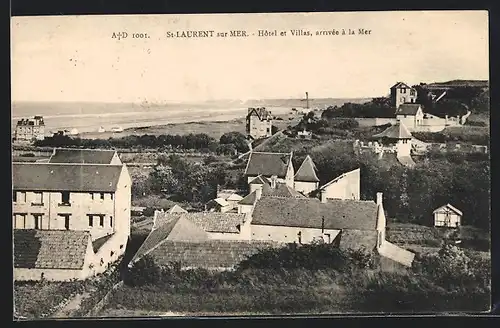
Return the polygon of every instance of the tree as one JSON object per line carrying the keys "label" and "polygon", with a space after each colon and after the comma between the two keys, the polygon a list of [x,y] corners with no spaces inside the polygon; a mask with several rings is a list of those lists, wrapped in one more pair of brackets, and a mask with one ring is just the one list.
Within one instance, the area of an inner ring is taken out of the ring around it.
{"label": "tree", "polygon": [[248,151],[249,150],[248,143],[246,137],[246,136],[239,132],[228,132],[223,134],[220,138],[220,144],[233,144],[238,152],[243,153]]}

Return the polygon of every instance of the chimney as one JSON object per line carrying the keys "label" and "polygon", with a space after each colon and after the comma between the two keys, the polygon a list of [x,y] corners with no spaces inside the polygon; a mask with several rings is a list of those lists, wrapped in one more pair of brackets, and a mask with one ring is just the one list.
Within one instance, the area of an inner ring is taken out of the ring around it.
{"label": "chimney", "polygon": [[274,175],[272,177],[271,175],[270,184],[272,189],[275,189],[276,187],[277,181],[277,177],[278,176]]}
{"label": "chimney", "polygon": [[320,193],[320,197],[321,203],[327,203],[326,191],[322,190]]}
{"label": "chimney", "polygon": [[376,197],[376,204],[378,205],[382,205],[383,195],[383,193],[381,192],[377,192]]}

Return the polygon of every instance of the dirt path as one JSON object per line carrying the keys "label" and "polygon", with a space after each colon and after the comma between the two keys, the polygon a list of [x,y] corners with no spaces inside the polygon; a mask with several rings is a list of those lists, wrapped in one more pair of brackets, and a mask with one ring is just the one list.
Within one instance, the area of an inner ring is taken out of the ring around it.
{"label": "dirt path", "polygon": [[83,292],[85,293],[75,295],[74,297],[67,302],[65,306],[64,306],[53,314],[52,317],[55,318],[66,318],[71,317],[74,312],[80,308],[80,303],[81,305],[82,300],[90,296],[90,294],[86,292]]}

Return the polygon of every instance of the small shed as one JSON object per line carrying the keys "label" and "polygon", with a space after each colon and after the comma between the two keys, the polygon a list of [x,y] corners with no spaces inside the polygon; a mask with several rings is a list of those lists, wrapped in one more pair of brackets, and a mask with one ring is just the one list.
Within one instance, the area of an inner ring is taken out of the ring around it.
{"label": "small shed", "polygon": [[228,211],[232,209],[232,208],[231,204],[224,199],[222,198],[215,198],[207,203],[206,206],[206,210],[210,212],[221,212],[223,213]]}
{"label": "small shed", "polygon": [[462,217],[463,216],[462,212],[450,204],[446,204],[438,208],[433,212],[434,218],[434,226],[439,227],[445,227],[456,228],[460,226]]}

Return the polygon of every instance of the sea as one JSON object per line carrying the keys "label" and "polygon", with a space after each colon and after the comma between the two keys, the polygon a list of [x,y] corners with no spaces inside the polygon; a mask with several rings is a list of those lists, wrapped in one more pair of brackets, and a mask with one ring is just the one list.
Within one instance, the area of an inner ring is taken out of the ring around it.
{"label": "sea", "polygon": [[[129,104],[119,103],[73,102],[12,102],[11,117],[12,132],[18,120],[25,118],[31,118],[36,115],[44,116],[46,135],[50,135],[59,130],[76,130],[80,133],[89,132],[97,132],[101,127],[107,131],[117,127],[124,129],[142,127],[192,122],[215,121],[228,121],[240,118],[244,118],[249,107],[265,107],[275,115],[281,115],[291,112],[292,108],[301,109],[308,107],[303,99],[268,99],[263,100],[235,101],[209,101],[202,103],[168,103],[164,104],[134,103]],[[309,108],[324,109],[329,106],[339,106],[346,102],[354,102],[359,103],[367,100],[363,98],[349,99],[323,98],[321,99],[309,99]]]}

